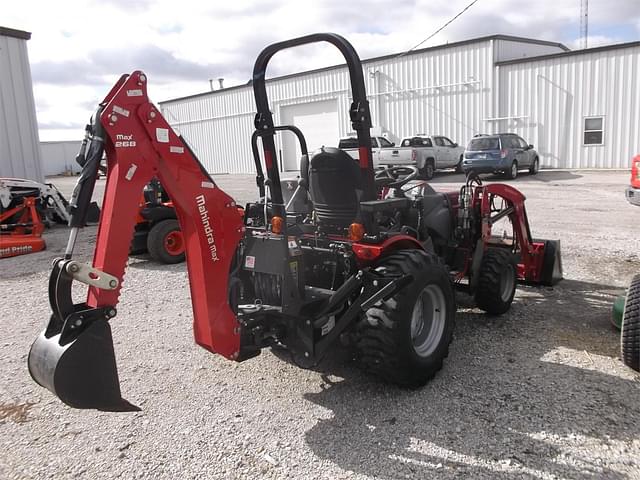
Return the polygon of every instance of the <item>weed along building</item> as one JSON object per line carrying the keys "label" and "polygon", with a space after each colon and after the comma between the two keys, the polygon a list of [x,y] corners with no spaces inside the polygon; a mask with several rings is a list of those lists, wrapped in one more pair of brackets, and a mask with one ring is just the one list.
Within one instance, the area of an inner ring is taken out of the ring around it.
{"label": "weed along building", "polygon": [[[373,125],[372,134],[384,136],[397,143],[400,138],[420,133],[444,135],[463,146],[478,133],[515,132],[537,148],[543,168],[628,168],[631,157],[640,151],[640,42],[573,51],[560,43],[501,35],[494,35],[404,53],[362,60]],[[210,173],[241,173],[254,171],[250,145],[255,109],[251,84],[246,84],[162,102],[161,107],[166,118],[190,143]],[[337,146],[339,138],[350,133],[348,110],[351,101],[346,67],[341,65],[270,79],[266,84],[276,125],[296,125],[304,132],[310,151],[323,146]],[[278,137],[279,162],[283,171],[298,170],[300,151],[293,135],[285,133]]]}

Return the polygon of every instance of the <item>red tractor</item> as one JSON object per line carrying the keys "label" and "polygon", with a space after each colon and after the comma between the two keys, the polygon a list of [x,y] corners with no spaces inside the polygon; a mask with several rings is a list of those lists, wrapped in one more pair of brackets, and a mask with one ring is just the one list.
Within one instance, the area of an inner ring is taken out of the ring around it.
{"label": "red tractor", "polygon": [[132,242],[130,248],[130,254],[148,253],[153,260],[166,264],[173,264],[183,262],[185,258],[185,243],[173,204],[163,187],[157,179],[153,179],[144,188],[140,203]]}
{"label": "red tractor", "polygon": [[[65,256],[54,263],[49,289],[52,314],[48,326],[33,343],[27,362],[33,379],[73,407],[124,410],[135,408],[121,397],[109,321],[114,318],[136,218],[136,206],[143,187],[155,176],[170,195],[184,239],[194,317],[194,339],[201,347],[236,361],[245,361],[270,346],[285,347],[300,366],[310,366],[321,360],[338,341],[350,345],[362,368],[388,381],[407,387],[423,386],[441,368],[453,335],[456,306],[454,292],[456,286],[474,295],[480,308],[496,315],[510,308],[518,281],[551,284],[561,276],[558,242],[532,241],[522,194],[508,185],[482,185],[471,178],[459,192],[439,193],[427,186],[411,184],[417,172],[389,168],[374,176],[370,136],[371,122],[360,59],[346,39],[334,34],[315,34],[267,46],[254,65],[253,86],[257,110],[253,140],[260,200],[241,208],[217,186],[186,143],[170,126],[147,97],[147,77],[139,71],[123,75],[99,106],[91,126],[84,170],[71,203],[71,236]],[[360,149],[358,162],[337,148],[323,148],[309,156],[303,134],[294,126],[274,126],[265,86],[266,66],[279,50],[320,41],[334,45],[344,55],[350,75],[353,102],[349,111]],[[73,260],[74,243],[91,195],[103,149],[107,157],[107,182],[92,266]],[[276,161],[275,134],[281,131],[294,132],[302,145],[301,174],[285,198]],[[74,305],[71,294],[73,280],[88,284],[87,302]],[[492,235],[492,226],[506,220],[514,227],[511,236]]]}

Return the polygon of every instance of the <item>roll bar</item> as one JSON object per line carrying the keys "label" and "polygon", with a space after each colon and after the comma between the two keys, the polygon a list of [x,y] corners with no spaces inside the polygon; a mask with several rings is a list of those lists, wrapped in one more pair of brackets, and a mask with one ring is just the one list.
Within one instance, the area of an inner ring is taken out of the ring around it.
{"label": "roll bar", "polygon": [[266,68],[273,55],[279,51],[298,46],[320,42],[327,42],[338,48],[345,58],[349,72],[353,101],[350,108],[350,117],[353,129],[357,132],[360,166],[362,175],[363,195],[362,201],[375,200],[375,193],[370,133],[371,121],[369,105],[367,100],[361,61],[353,46],[344,37],[331,33],[317,33],[269,45],[260,53],[254,65],[253,76],[253,87],[257,110],[254,123],[257,131],[265,132],[262,136],[265,161],[268,177],[271,181],[271,195],[275,215],[285,216],[274,138],[275,128],[269,105],[265,82]]}
{"label": "roll bar", "polygon": [[[256,129],[252,135],[251,142],[252,153],[256,169],[256,183],[258,187],[260,197],[264,197],[265,195],[264,175],[260,160],[257,142],[257,138],[267,133]],[[300,129],[291,125],[289,126],[277,126],[273,128],[273,131],[289,131],[295,134],[300,145],[302,155],[307,158],[308,163],[308,151],[306,141]],[[308,174],[300,172],[302,178],[307,179]]]}

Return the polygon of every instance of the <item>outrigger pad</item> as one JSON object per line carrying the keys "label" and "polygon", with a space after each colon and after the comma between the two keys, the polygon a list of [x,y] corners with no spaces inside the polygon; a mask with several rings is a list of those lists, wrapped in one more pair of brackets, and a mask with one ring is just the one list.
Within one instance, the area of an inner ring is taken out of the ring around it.
{"label": "outrigger pad", "polygon": [[105,319],[96,319],[74,339],[67,343],[61,345],[61,334],[57,334],[47,337],[46,330],[41,333],[31,347],[28,358],[28,366],[31,376],[37,383],[51,391],[66,404],[74,408],[85,409],[96,409],[104,411],[137,411],[141,409],[122,398],[121,394],[110,325]]}

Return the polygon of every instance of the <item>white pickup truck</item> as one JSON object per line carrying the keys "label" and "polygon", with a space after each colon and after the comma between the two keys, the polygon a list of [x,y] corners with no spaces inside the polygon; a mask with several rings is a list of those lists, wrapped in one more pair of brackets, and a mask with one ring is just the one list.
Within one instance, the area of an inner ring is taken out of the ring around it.
{"label": "white pickup truck", "polygon": [[[383,137],[372,137],[372,150],[374,167],[390,165],[412,165],[418,168],[422,177],[428,179],[432,178],[436,170],[440,169],[453,168],[460,170],[464,148],[443,136],[416,135],[416,136],[404,138],[398,147]],[[340,139],[339,147],[354,158],[358,158],[357,140],[354,136]]]}

